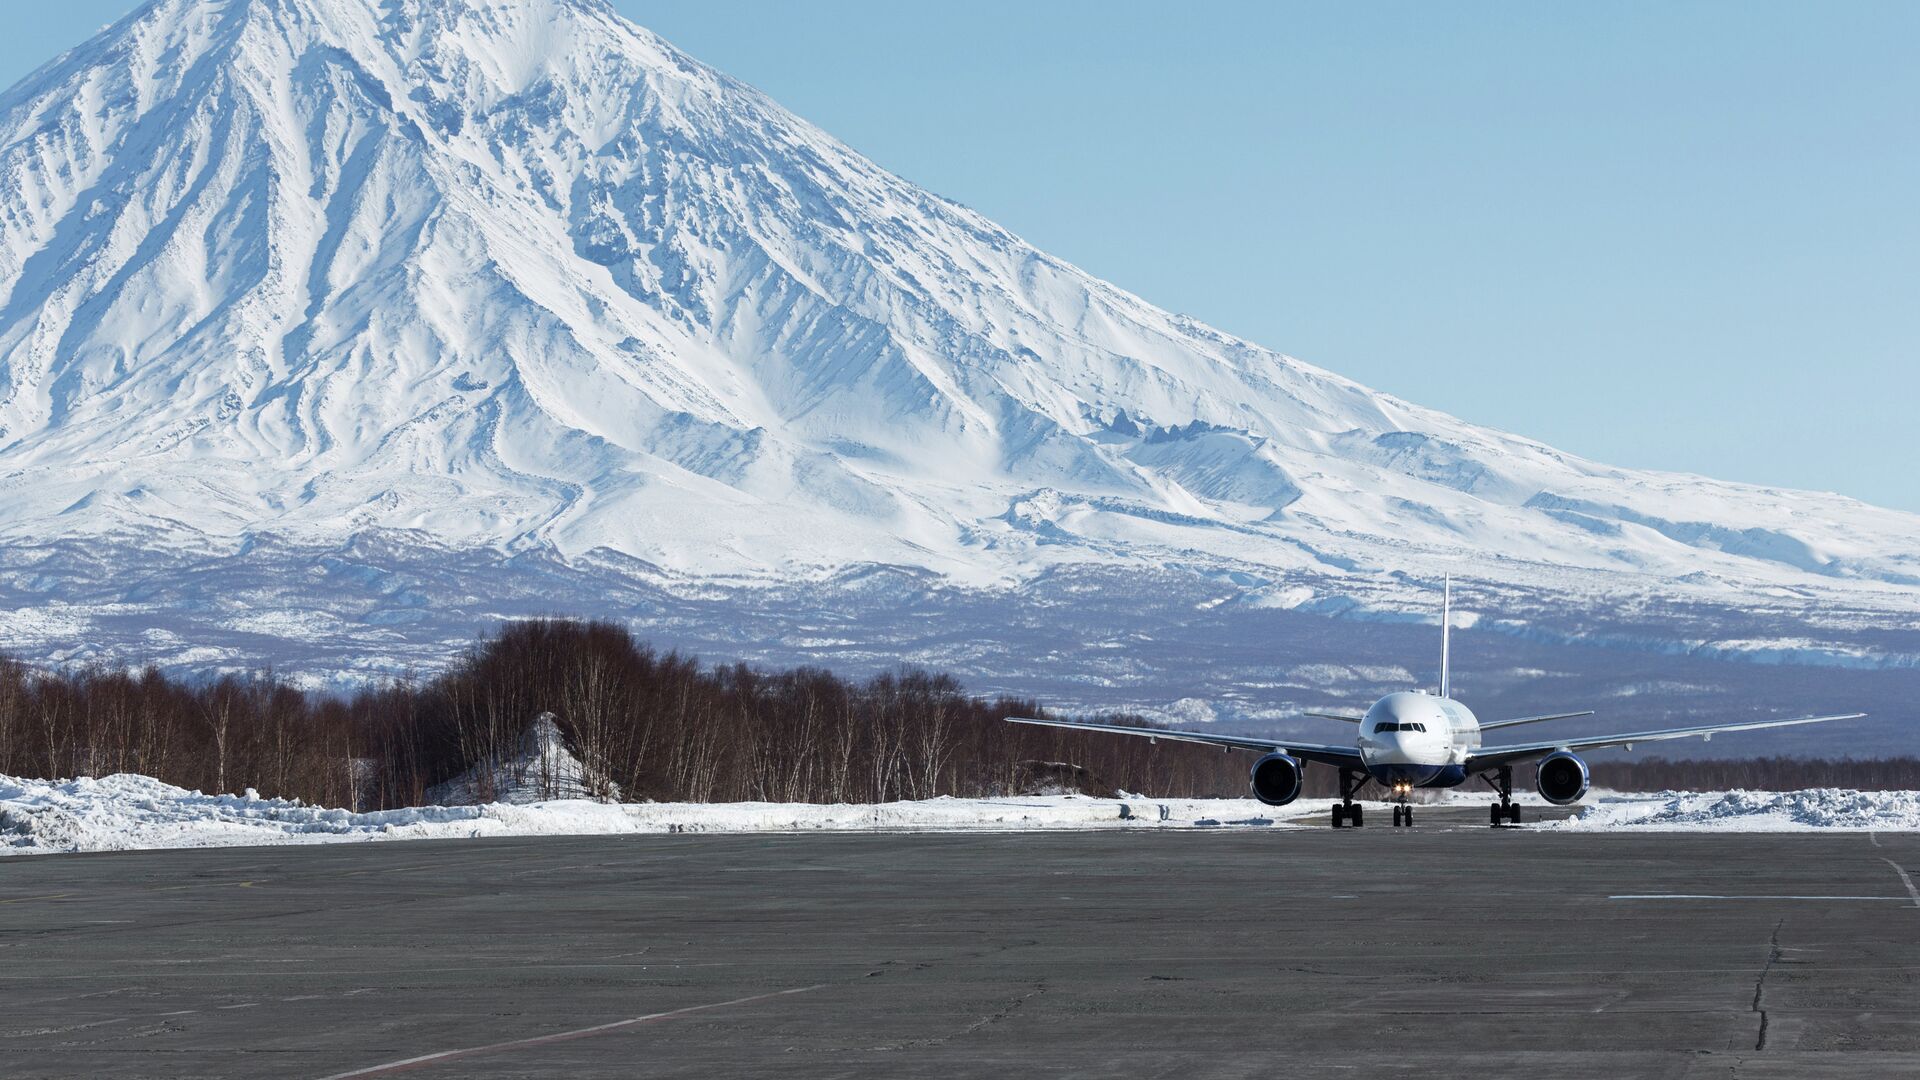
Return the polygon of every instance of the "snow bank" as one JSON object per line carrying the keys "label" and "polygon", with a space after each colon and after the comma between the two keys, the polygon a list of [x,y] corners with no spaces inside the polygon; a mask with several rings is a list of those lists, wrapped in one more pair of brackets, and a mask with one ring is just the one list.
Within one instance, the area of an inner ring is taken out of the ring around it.
{"label": "snow bank", "polygon": [[500,761],[478,764],[459,777],[426,790],[427,801],[443,805],[471,806],[494,802],[521,805],[562,800],[596,800],[602,793],[618,800],[620,787],[587,767],[569,751],[552,712],[540,714],[518,740],[508,756]]}
{"label": "snow bank", "polygon": [[[256,796],[204,795],[134,774],[60,781],[19,779],[0,775],[0,855],[409,839],[715,832],[869,831],[1028,831],[1149,828],[1322,827],[1330,801],[1309,799],[1278,810],[1250,800],[1165,800],[1134,796],[1095,798],[1074,795],[972,799],[946,798],[872,805],[607,803],[579,800],[411,808],[360,813]],[[1828,789],[1793,793],[1737,792],[1711,794],[1601,795],[1575,819],[1526,826],[1546,830],[1652,829],[1780,832],[1825,829],[1920,831],[1920,792],[1871,793]],[[1383,822],[1385,805],[1368,803],[1369,816]]]}
{"label": "snow bank", "polygon": [[[435,806],[359,813],[255,796],[211,796],[178,788],[144,776],[121,774],[97,779],[42,781],[0,776],[0,854],[46,853],[408,839],[693,832],[1038,830],[1116,828],[1267,827],[1281,821],[1272,809],[1250,800],[1158,800],[1072,796],[981,799],[940,799],[872,805],[607,803],[564,799],[523,805]],[[1286,817],[1323,816],[1329,804],[1321,800],[1288,806]]]}
{"label": "snow bank", "polygon": [[1920,831],[1920,791],[1866,792],[1838,789],[1816,789],[1793,792],[1736,791],[1712,793],[1665,792],[1654,795],[1610,795],[1596,799],[1574,818],[1540,826],[1547,829],[1783,832],[1837,829],[1888,831]]}

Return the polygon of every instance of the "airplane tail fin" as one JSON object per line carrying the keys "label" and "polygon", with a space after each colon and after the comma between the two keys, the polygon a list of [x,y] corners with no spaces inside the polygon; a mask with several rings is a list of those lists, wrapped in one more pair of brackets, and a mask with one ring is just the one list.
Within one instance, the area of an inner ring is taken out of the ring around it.
{"label": "airplane tail fin", "polygon": [[1450,667],[1450,633],[1451,579],[1450,574],[1446,577],[1443,595],[1442,650],[1439,693],[1442,698],[1451,698]]}

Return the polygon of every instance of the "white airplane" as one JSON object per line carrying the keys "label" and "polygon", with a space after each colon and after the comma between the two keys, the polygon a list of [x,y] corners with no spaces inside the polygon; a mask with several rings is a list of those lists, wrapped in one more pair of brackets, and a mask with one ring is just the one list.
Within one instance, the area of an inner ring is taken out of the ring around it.
{"label": "white airplane", "polygon": [[1500,795],[1490,809],[1491,825],[1521,822],[1521,808],[1512,801],[1512,766],[1537,759],[1536,787],[1549,804],[1570,805],[1586,795],[1590,782],[1588,766],[1575,752],[1641,743],[1716,734],[1862,718],[1862,713],[1688,727],[1586,738],[1565,738],[1487,747],[1481,744],[1484,731],[1592,715],[1589,711],[1530,716],[1481,724],[1467,707],[1452,698],[1450,679],[1450,577],[1443,598],[1442,653],[1438,695],[1421,690],[1390,693],[1373,704],[1364,716],[1311,712],[1306,715],[1360,725],[1355,745],[1332,745],[1059,720],[1008,717],[1008,722],[1205,744],[1264,753],[1251,769],[1250,792],[1264,804],[1279,806],[1294,802],[1302,788],[1304,762],[1319,762],[1339,770],[1341,802],[1332,808],[1332,827],[1363,826],[1363,812],[1353,796],[1371,781],[1389,790],[1395,798],[1394,826],[1412,826],[1414,811],[1406,799],[1414,787],[1452,788],[1478,775]]}

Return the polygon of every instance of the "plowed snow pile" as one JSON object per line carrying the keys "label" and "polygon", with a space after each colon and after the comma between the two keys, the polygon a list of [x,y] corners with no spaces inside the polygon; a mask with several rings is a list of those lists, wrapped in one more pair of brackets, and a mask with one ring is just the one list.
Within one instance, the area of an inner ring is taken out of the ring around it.
{"label": "plowed snow pile", "polygon": [[1780,832],[1834,829],[1891,831],[1920,830],[1920,791],[1866,792],[1841,789],[1817,789],[1792,792],[1735,791],[1712,793],[1665,792],[1655,795],[1621,795],[1598,798],[1579,816],[1541,827],[1578,830],[1642,829],[1672,831],[1729,831]]}
{"label": "plowed snow pile", "polygon": [[512,754],[496,762],[478,764],[454,779],[428,789],[425,794],[430,803],[469,806],[494,802],[521,805],[561,800],[594,800],[596,795],[604,792],[616,800],[620,794],[619,786],[592,771],[570,752],[552,713],[542,713],[522,735]]}
{"label": "plowed snow pile", "polygon": [[[439,806],[358,813],[254,796],[207,796],[139,775],[121,774],[95,779],[48,781],[0,777],[0,854],[44,853],[405,839],[683,832],[1032,830],[1158,827],[1251,827],[1276,825],[1275,812],[1251,800],[1157,800],[1058,796],[931,800],[872,805],[607,803],[563,799],[524,805]],[[1325,814],[1328,802],[1295,803],[1286,816]]]}
{"label": "plowed snow pile", "polygon": [[[1006,831],[1121,828],[1285,827],[1287,821],[1323,828],[1329,801],[1308,799],[1277,810],[1250,800],[1157,800],[1136,796],[1097,798],[1076,795],[932,800],[871,805],[748,803],[699,804],[669,803],[611,804],[580,800],[427,807],[358,812],[248,795],[204,795],[134,774],[62,781],[0,777],[0,855],[406,839],[687,832],[881,831]],[[1746,792],[1600,796],[1577,818],[1528,828],[1588,830],[1633,829],[1785,832],[1824,829],[1920,831],[1920,792],[1861,792],[1829,789],[1790,793]]]}

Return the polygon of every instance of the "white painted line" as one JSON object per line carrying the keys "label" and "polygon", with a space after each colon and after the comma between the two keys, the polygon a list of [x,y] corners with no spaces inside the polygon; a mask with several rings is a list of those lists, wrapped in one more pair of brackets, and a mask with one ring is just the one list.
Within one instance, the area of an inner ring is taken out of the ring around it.
{"label": "white painted line", "polygon": [[1915,884],[1905,870],[1892,860],[1883,858],[1888,865],[1893,868],[1901,880],[1913,902],[1913,907],[1920,908],[1920,889],[1916,889]]}
{"label": "white painted line", "polygon": [[[1906,897],[1835,895],[1728,895],[1706,894],[1629,894],[1607,896],[1608,900],[1777,900],[1800,901],[1879,901],[1906,902]],[[1920,898],[1916,898],[1916,903],[1920,903]]]}
{"label": "white painted line", "polygon": [[637,1026],[709,1011],[824,989],[828,984],[818,984],[811,986],[784,990],[714,1003],[693,1006],[565,1032],[475,1047],[438,1052],[327,1076],[321,1080],[346,1080],[350,1078],[383,1075],[465,1058],[601,1035]]}

